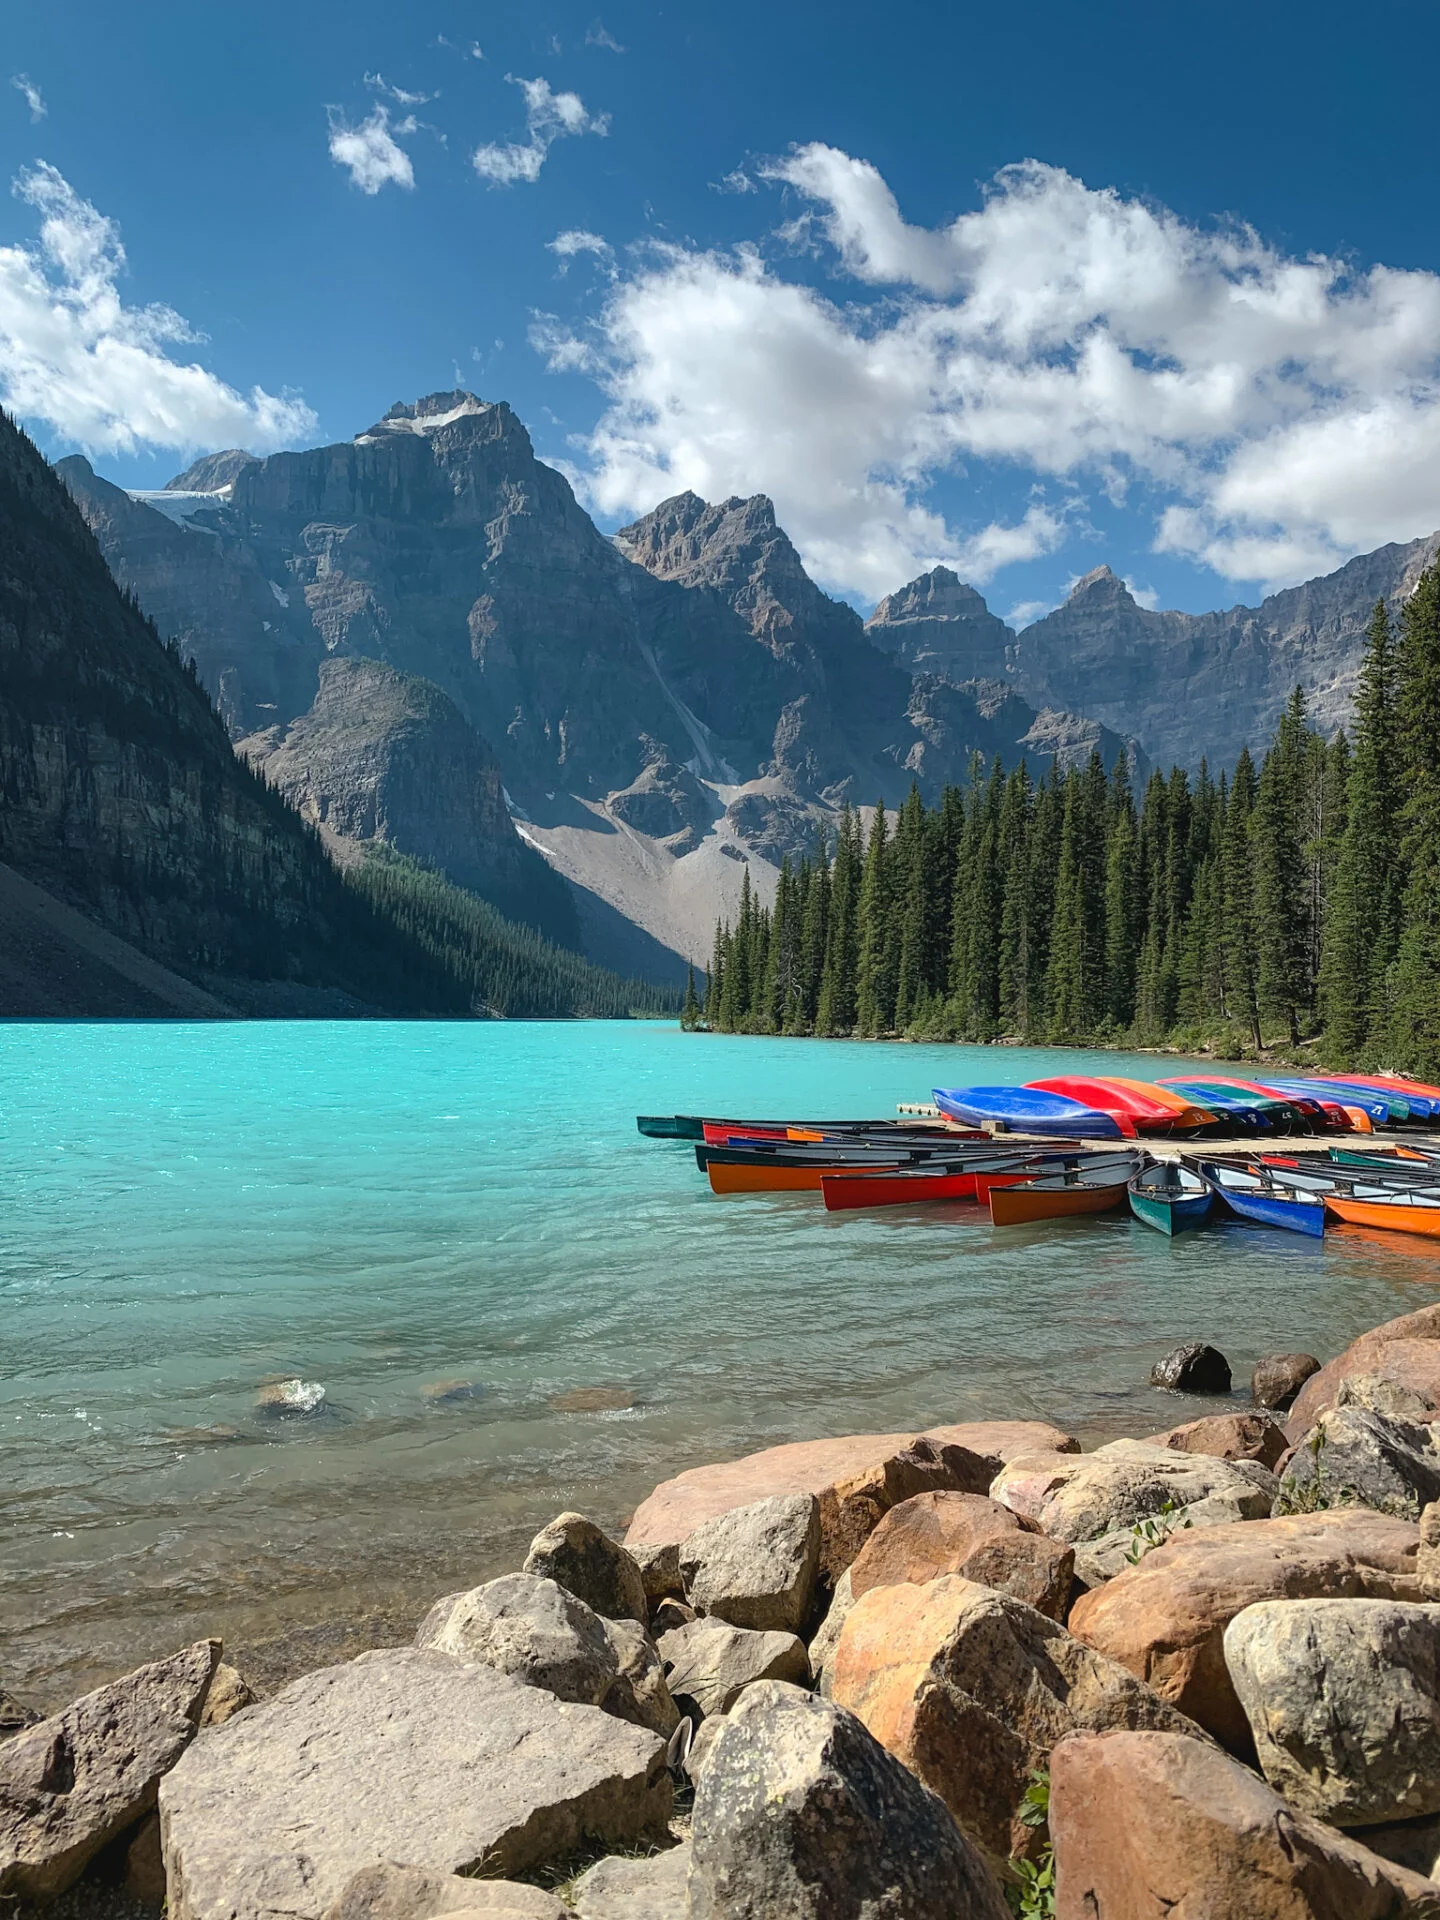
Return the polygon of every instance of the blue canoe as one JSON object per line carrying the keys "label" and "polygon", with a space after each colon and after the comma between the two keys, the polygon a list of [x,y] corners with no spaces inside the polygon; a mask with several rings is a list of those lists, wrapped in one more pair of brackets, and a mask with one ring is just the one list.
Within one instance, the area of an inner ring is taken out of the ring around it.
{"label": "blue canoe", "polygon": [[1215,1190],[1206,1179],[1191,1168],[1163,1161],[1136,1174],[1128,1182],[1128,1197],[1132,1214],[1142,1222],[1169,1236],[1203,1225],[1215,1203]]}
{"label": "blue canoe", "polygon": [[1301,1194],[1276,1182],[1269,1174],[1223,1163],[1198,1159],[1191,1163],[1232,1212],[1251,1223],[1297,1232],[1311,1237],[1322,1238],[1325,1228],[1325,1207],[1322,1197]]}
{"label": "blue canoe", "polygon": [[933,1090],[934,1103],[946,1116],[972,1126],[997,1123],[1017,1131],[1065,1137],[1133,1137],[1133,1125],[1126,1129],[1113,1114],[1101,1112],[1063,1096],[1030,1088],[1007,1086],[981,1086]]}
{"label": "blue canoe", "polygon": [[1391,1099],[1382,1098],[1374,1089],[1363,1089],[1331,1081],[1288,1079],[1269,1079],[1263,1082],[1281,1096],[1294,1095],[1335,1105],[1358,1107],[1373,1123],[1384,1124],[1408,1118],[1409,1108],[1405,1100],[1398,1096]]}

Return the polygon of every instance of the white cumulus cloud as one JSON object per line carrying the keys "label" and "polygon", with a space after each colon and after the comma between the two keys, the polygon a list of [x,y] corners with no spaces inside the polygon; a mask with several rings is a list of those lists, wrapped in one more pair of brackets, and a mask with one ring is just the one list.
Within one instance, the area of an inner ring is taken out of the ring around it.
{"label": "white cumulus cloud", "polygon": [[253,388],[244,396],[197,363],[183,364],[170,357],[170,348],[202,340],[179,314],[164,305],[126,306],[119,291],[126,261],[117,226],[75,192],[57,170],[43,163],[17,176],[14,193],[40,215],[39,245],[0,247],[0,399],[18,417],[43,422],[64,438],[96,452],[132,452],[143,447],[188,449],[240,445],[263,451],[292,443],[315,430],[316,416],[298,397]]}
{"label": "white cumulus cloud", "polygon": [[40,89],[26,74],[20,73],[12,76],[10,85],[23,95],[29,110],[31,123],[37,123],[47,116],[48,109]]}
{"label": "white cumulus cloud", "polygon": [[609,115],[590,115],[578,94],[570,91],[555,93],[544,78],[528,80],[508,74],[506,78],[521,89],[525,101],[527,137],[523,143],[484,144],[472,155],[472,164],[479,175],[497,186],[537,180],[553,143],[562,137],[589,134],[604,136],[609,132]]}
{"label": "white cumulus cloud", "polygon": [[[1203,226],[1033,161],[1002,170],[977,208],[936,229],[908,224],[878,169],[826,145],[810,144],[763,170],[799,202],[781,233],[732,250],[654,248],[613,288],[590,330],[537,329],[537,342],[556,365],[589,368],[610,400],[590,443],[589,493],[602,511],[642,510],[682,486],[713,496],[770,492],[810,562],[831,587],[876,595],[936,560],[968,568],[975,579],[1057,547],[1090,486],[1117,502],[1136,486],[1155,523],[1154,546],[1202,560],[1231,578],[1271,585],[1307,576],[1365,548],[1440,526],[1440,275],[1285,254],[1244,225]],[[974,529],[947,525],[926,493],[938,473],[983,469],[1027,484],[1032,501],[1022,519]],[[823,291],[804,282],[793,264],[796,245],[834,276]]]}
{"label": "white cumulus cloud", "polygon": [[329,109],[329,153],[336,164],[349,169],[352,184],[371,197],[392,183],[408,191],[415,187],[412,159],[395,137],[415,133],[418,124],[412,115],[391,126],[388,107],[378,102],[371,113],[356,126],[350,126],[336,109]]}

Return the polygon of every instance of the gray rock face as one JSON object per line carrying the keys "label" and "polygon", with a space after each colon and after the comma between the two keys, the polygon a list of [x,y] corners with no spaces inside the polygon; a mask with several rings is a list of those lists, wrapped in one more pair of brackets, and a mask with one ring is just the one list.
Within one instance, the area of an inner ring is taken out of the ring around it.
{"label": "gray rock face", "polygon": [[211,492],[229,487],[242,469],[254,462],[256,457],[241,449],[228,449],[203,456],[181,473],[166,483],[165,492]]}
{"label": "gray rock face", "polygon": [[0,1896],[51,1898],[73,1884],[95,1853],[154,1807],[159,1782],[193,1741],[220,1652],[220,1642],[207,1639],[82,1697],[60,1714],[29,1727],[0,1747]]}
{"label": "gray rock face", "polygon": [[481,1880],[385,1862],[364,1868],[351,1880],[326,1912],[323,1920],[438,1920],[438,1916],[488,1916],[490,1920],[565,1920],[569,1911],[557,1897],[531,1885],[513,1881]]}
{"label": "gray rock face", "polygon": [[602,1621],[586,1604],[551,1580],[523,1573],[502,1576],[480,1587],[438,1601],[417,1631],[415,1645],[484,1664],[531,1687],[542,1688],[563,1700],[599,1706],[615,1682],[619,1669],[618,1655]]}
{"label": "gray rock face", "polygon": [[1120,1528],[1077,1546],[1075,1558],[1075,1575],[1092,1589],[1140,1562],[1154,1548],[1195,1529],[1264,1517],[1258,1509],[1264,1491],[1246,1488],[1239,1493],[1221,1492],[1177,1507],[1173,1512]]}
{"label": "gray rock face", "polygon": [[1316,1599],[1262,1603],[1246,1608],[1225,1628],[1225,1661],[1253,1734],[1265,1779],[1298,1811],[1346,1828],[1440,1813],[1440,1606],[1374,1600]]}
{"label": "gray rock face", "polygon": [[808,1622],[819,1564],[821,1540],[820,1503],[811,1493],[775,1496],[723,1514],[699,1527],[680,1545],[679,1562],[688,1601],[703,1613],[755,1631],[801,1632]]}
{"label": "gray rock face", "polygon": [[809,1644],[808,1655],[812,1673],[819,1691],[828,1697],[829,1689],[828,1669],[833,1658],[846,1618],[855,1604],[851,1580],[851,1571],[848,1567],[836,1585],[832,1599],[823,1621]]}
{"label": "gray rock face", "polygon": [[1280,1481],[1275,1511],[1282,1513],[1328,1507],[1365,1506],[1403,1518],[1418,1518],[1421,1508],[1440,1497],[1440,1458],[1432,1427],[1389,1418],[1359,1405],[1340,1405],[1326,1412],[1295,1449]]}
{"label": "gray rock face", "polygon": [[590,1707],[561,1703],[538,1688],[430,1649],[379,1651],[305,1677],[199,1740],[161,1786],[160,1807],[171,1920],[319,1920],[362,1868],[397,1859],[438,1874],[515,1874],[594,1842],[617,1847],[663,1838],[672,1803],[663,1740]]}
{"label": "gray rock face", "polygon": [[989,609],[983,597],[942,564],[879,601],[865,627],[874,644],[893,652],[912,672],[934,674],[956,683],[979,679],[1004,679],[1008,665],[1008,648],[1015,639],[1013,631]]}
{"label": "gray rock face", "polygon": [[1298,1353],[1267,1355],[1257,1362],[1252,1374],[1252,1399],[1255,1405],[1274,1411],[1287,1411],[1306,1380],[1319,1371],[1321,1363],[1314,1356]]}
{"label": "gray rock face", "polygon": [[683,1920],[691,1852],[689,1843],[641,1858],[607,1857],[581,1875],[572,1888],[574,1910],[582,1920]]}
{"label": "gray rock face", "polygon": [[[1078,1546],[1157,1517],[1167,1504],[1176,1509],[1222,1496],[1229,1504],[1224,1519],[1268,1516],[1278,1486],[1274,1475],[1256,1461],[1226,1461],[1209,1455],[1189,1454],[1139,1441],[1124,1440],[1110,1443],[1089,1455],[1056,1458],[1031,1517],[1053,1538]],[[992,1482],[991,1497],[1021,1513],[1030,1511],[1027,1498],[1034,1484],[1026,1464],[1032,1457],[1020,1455]]]}
{"label": "gray rock face", "polygon": [[603,1622],[617,1661],[617,1674],[600,1703],[606,1711],[667,1738],[674,1730],[680,1717],[667,1685],[664,1668],[656,1646],[644,1628],[629,1619]]}
{"label": "gray rock face", "polygon": [[649,1618],[644,1578],[633,1556],[623,1547],[612,1540],[594,1523],[579,1514],[565,1512],[534,1536],[523,1566],[523,1572],[552,1580],[579,1598],[596,1613],[610,1620],[631,1619],[644,1626]]}
{"label": "gray rock face", "polygon": [[880,1920],[1004,1920],[1009,1910],[995,1880],[942,1805],[847,1712],[787,1685],[768,1684],[752,1689],[725,1723],[696,1789],[687,1920]]}
{"label": "gray rock face", "polygon": [[701,1715],[728,1713],[745,1689],[762,1680],[805,1682],[811,1676],[805,1646],[794,1634],[753,1631],[706,1619],[661,1635],[658,1646],[672,1697],[683,1712],[691,1702]]}
{"label": "gray rock face", "polygon": [[1192,1343],[1175,1349],[1154,1365],[1149,1376],[1151,1384],[1168,1390],[1202,1394],[1229,1394],[1231,1387],[1231,1372],[1227,1359],[1216,1349],[1203,1343]]}
{"label": "gray rock face", "polygon": [[680,1575],[678,1542],[657,1544],[639,1543],[627,1549],[640,1572],[647,1602],[653,1608],[666,1599],[683,1600],[683,1583]]}

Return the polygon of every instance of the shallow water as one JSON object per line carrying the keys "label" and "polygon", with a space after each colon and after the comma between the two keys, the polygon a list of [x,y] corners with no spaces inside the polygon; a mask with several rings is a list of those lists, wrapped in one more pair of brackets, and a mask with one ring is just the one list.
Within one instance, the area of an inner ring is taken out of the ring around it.
{"label": "shallow water", "polygon": [[[1035,1077],[1067,1066],[1158,1076],[1157,1058],[694,1036],[657,1023],[0,1025],[0,1681],[43,1704],[208,1630],[276,1674],[364,1640],[404,1635],[435,1594],[517,1564],[532,1531],[563,1506],[616,1525],[655,1481],[682,1467],[786,1439],[989,1416],[1045,1418],[1092,1436],[1155,1430],[1201,1410],[1143,1385],[1152,1359],[1181,1338],[1214,1340],[1242,1383],[1263,1350],[1333,1351],[1359,1329],[1429,1300],[1440,1266],[1422,1242],[1341,1231],[1321,1245],[1235,1225],[1170,1242],[1121,1216],[1003,1232],[970,1206],[827,1216],[813,1195],[713,1197],[685,1145],[641,1140],[636,1112],[883,1114],[939,1084]],[[266,1379],[294,1375],[325,1385],[327,1412],[310,1420],[266,1421],[255,1405]],[[426,1396],[447,1380],[470,1391]]]}

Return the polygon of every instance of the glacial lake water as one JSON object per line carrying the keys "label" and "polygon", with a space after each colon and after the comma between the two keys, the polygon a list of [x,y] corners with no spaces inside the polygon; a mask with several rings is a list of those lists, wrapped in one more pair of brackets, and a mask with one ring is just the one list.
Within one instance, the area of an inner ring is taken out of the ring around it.
{"label": "glacial lake water", "polygon": [[[435,1596],[517,1565],[535,1528],[564,1507],[617,1526],[656,1481],[683,1467],[793,1438],[994,1416],[1047,1418],[1092,1439],[1157,1430],[1205,1409],[1144,1385],[1153,1358],[1183,1338],[1211,1339],[1229,1355],[1240,1390],[1261,1351],[1300,1348],[1328,1355],[1362,1328],[1430,1300],[1440,1267],[1423,1241],[1342,1231],[1322,1245],[1236,1225],[1168,1241],[1122,1216],[1007,1231],[961,1205],[826,1216],[816,1195],[713,1197],[685,1145],[642,1140],[636,1112],[881,1115],[941,1084],[1028,1078],[1069,1065],[1157,1077],[1159,1058],[682,1035],[670,1024],[0,1024],[0,1684],[43,1705],[209,1631],[263,1680],[407,1634]],[[255,1408],[265,1381],[293,1375],[324,1384],[327,1412],[309,1421],[267,1422]],[[470,1383],[463,1397],[434,1397],[442,1382]]]}

